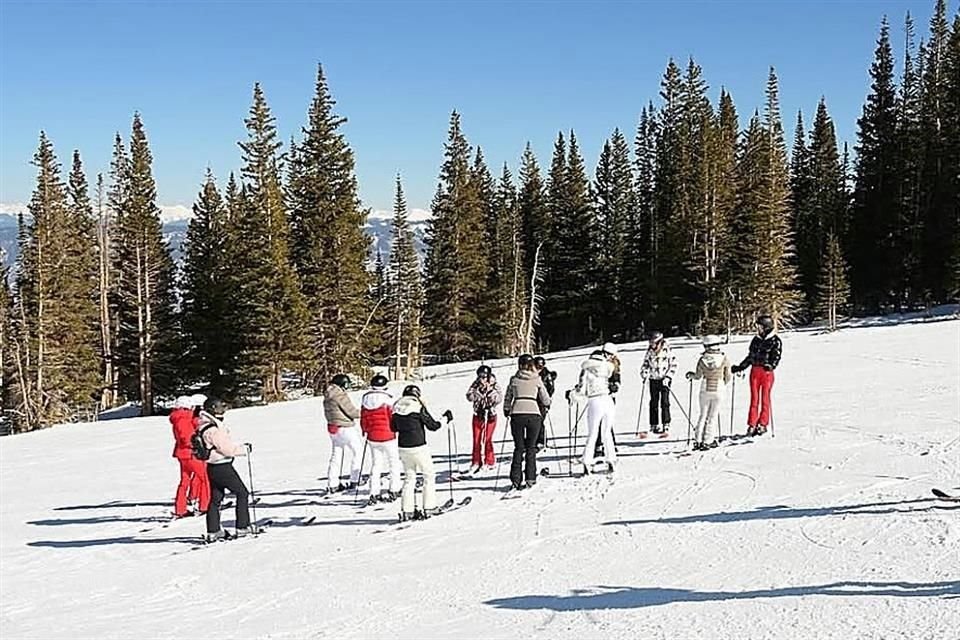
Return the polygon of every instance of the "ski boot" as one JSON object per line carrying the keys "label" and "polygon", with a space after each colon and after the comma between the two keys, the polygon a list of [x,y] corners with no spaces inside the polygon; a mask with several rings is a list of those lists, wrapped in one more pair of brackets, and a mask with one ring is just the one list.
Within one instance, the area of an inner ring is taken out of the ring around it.
{"label": "ski boot", "polygon": [[380,497],[376,495],[372,495],[368,497],[367,506],[372,506],[376,504],[380,501]]}
{"label": "ski boot", "polygon": [[415,516],[416,512],[401,512],[399,515],[399,522],[406,522],[415,520],[416,518]]}
{"label": "ski boot", "polygon": [[217,542],[229,540],[230,537],[225,530],[222,529],[214,533],[209,533],[205,534],[204,539],[204,544],[209,544]]}

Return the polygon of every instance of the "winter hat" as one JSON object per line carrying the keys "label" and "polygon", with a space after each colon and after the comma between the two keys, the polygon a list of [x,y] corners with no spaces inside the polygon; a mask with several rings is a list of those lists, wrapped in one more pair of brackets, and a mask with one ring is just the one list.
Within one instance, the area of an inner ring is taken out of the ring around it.
{"label": "winter hat", "polygon": [[702,339],[702,343],[704,347],[708,349],[714,347],[721,345],[723,342],[720,337],[716,335],[711,334],[706,336]]}
{"label": "winter hat", "polygon": [[381,374],[377,374],[371,379],[370,384],[371,388],[376,389],[382,389],[386,388],[388,384],[388,380],[385,376]]}
{"label": "winter hat", "polygon": [[613,356],[617,355],[617,346],[610,342],[608,342],[603,345],[602,351],[607,354]]}
{"label": "winter hat", "polygon": [[203,394],[196,394],[189,397],[190,407],[203,407],[207,400],[207,396]]}
{"label": "winter hat", "polygon": [[194,406],[191,402],[192,396],[181,396],[176,399],[174,404],[174,408],[185,408],[190,409]]}

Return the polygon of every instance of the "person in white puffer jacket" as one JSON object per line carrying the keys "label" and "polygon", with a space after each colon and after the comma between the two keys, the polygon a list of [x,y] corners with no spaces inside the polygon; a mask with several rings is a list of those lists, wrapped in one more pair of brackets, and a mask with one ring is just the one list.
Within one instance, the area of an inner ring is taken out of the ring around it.
{"label": "person in white puffer jacket", "polygon": [[587,440],[585,444],[582,458],[585,474],[592,473],[595,456],[595,448],[598,438],[602,439],[608,471],[613,471],[616,463],[616,453],[613,438],[613,429],[615,417],[615,405],[610,393],[610,378],[615,374],[615,365],[611,360],[616,354],[605,351],[614,348],[611,344],[603,350],[594,351],[588,359],[582,363],[580,378],[572,394],[578,400],[585,399],[588,430]]}
{"label": "person in white puffer jacket", "polygon": [[700,406],[700,413],[696,424],[694,450],[705,450],[717,447],[713,426],[720,409],[725,389],[732,379],[731,364],[728,358],[720,349],[722,341],[717,335],[709,335],[703,338],[704,351],[697,363],[696,371],[686,372],[687,380],[702,380],[699,396]]}

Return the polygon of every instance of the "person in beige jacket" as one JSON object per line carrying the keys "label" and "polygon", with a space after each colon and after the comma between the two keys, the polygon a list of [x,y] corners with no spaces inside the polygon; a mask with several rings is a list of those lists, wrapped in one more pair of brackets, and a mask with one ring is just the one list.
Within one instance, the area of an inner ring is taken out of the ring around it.
{"label": "person in beige jacket", "polygon": [[699,397],[700,405],[700,414],[696,424],[694,450],[706,450],[718,446],[713,426],[719,413],[725,389],[732,379],[731,364],[728,358],[720,349],[722,341],[717,335],[708,335],[703,340],[704,351],[697,363],[696,371],[686,373],[687,380],[702,380]]}
{"label": "person in beige jacket", "polygon": [[503,405],[504,415],[510,419],[511,431],[515,447],[511,466],[510,477],[514,489],[523,489],[535,485],[537,479],[536,458],[538,437],[543,428],[543,419],[552,401],[542,379],[536,369],[533,356],[526,354],[519,356],[517,373],[512,377],[507,387]]}
{"label": "person in beige jacket", "polygon": [[[348,395],[347,391],[350,385],[349,378],[344,374],[336,374],[325,392],[323,403],[328,432],[331,438],[332,447],[328,468],[328,493],[354,489],[359,482],[361,473],[362,455],[365,444],[360,428],[354,422],[360,418],[361,412]],[[350,456],[350,483],[345,485],[341,484],[341,474],[348,451]]]}

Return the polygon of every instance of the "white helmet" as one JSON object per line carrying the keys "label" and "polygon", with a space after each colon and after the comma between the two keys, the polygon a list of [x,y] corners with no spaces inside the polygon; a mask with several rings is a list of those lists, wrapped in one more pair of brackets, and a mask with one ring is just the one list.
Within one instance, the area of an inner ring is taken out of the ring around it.
{"label": "white helmet", "polygon": [[702,343],[705,348],[709,348],[721,345],[723,342],[721,338],[716,335],[711,334],[706,336],[702,339]]}
{"label": "white helmet", "polygon": [[602,350],[605,353],[609,355],[617,355],[617,346],[610,342],[608,342],[603,345]]}
{"label": "white helmet", "polygon": [[180,396],[175,400],[174,407],[177,408],[192,408],[194,405],[191,404],[191,396]]}
{"label": "white helmet", "polygon": [[190,402],[192,407],[203,407],[207,400],[207,396],[203,394],[196,394],[190,397]]}

